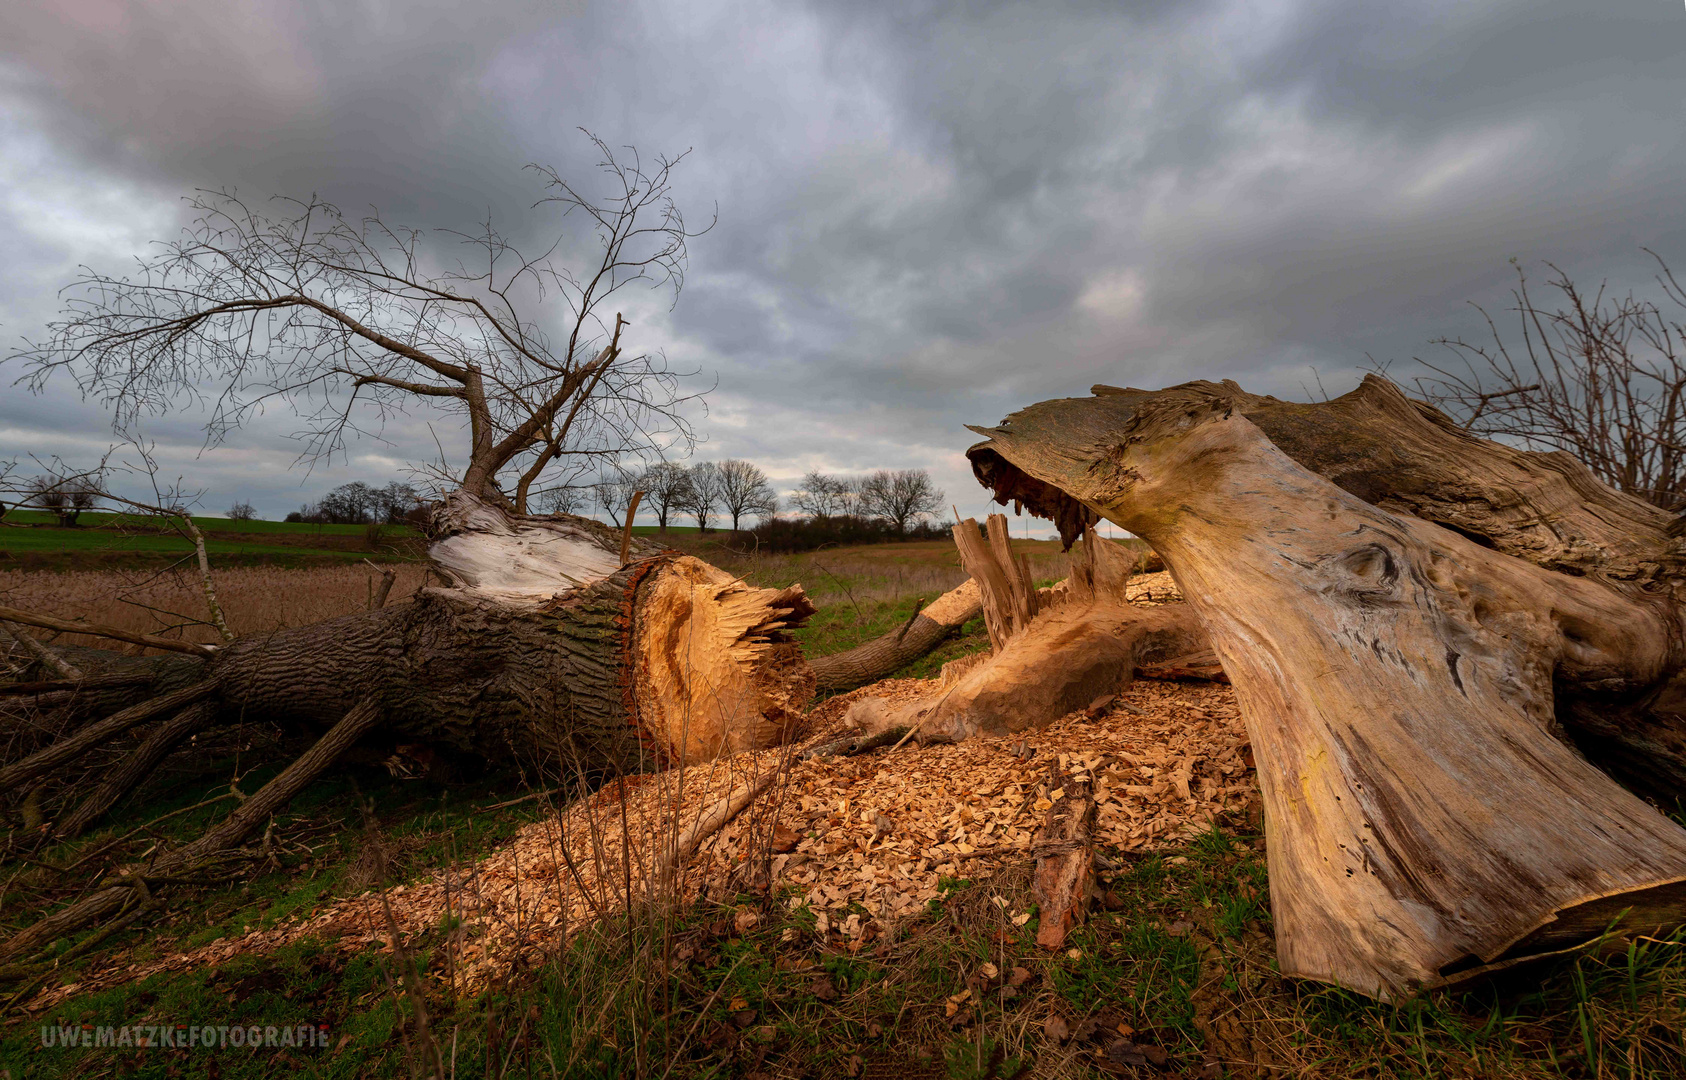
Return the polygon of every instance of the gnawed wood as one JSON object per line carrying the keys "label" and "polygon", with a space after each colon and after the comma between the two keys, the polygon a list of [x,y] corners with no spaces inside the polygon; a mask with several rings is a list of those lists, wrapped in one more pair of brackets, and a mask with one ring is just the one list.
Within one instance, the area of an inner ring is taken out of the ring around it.
{"label": "gnawed wood", "polygon": [[635,676],[633,691],[639,725],[666,762],[693,762],[778,744],[789,735],[813,693],[813,676],[790,632],[815,611],[799,586],[784,590],[758,589],[698,559],[683,556],[664,561],[640,591],[632,645]]}
{"label": "gnawed wood", "polygon": [[[975,521],[967,520],[954,528],[957,545],[983,594],[985,618],[1002,641],[990,657],[946,670],[938,691],[924,699],[901,704],[870,697],[854,702],[847,716],[852,726],[868,734],[893,728],[907,728],[921,739],[958,740],[980,735],[999,736],[1041,727],[1127,685],[1138,663],[1187,651],[1204,640],[1191,614],[1178,604],[1148,609],[1127,604],[1124,593],[1135,561],[1114,543],[1089,534],[1074,557],[1067,580],[1038,594],[1023,564],[1006,550],[983,544]],[[1005,537],[1005,518],[996,514],[991,534]]]}
{"label": "gnawed wood", "polygon": [[[1686,832],[1592,766],[1562,736],[1553,682],[1586,686],[1600,674],[1616,687],[1656,686],[1669,680],[1680,623],[1670,593],[1558,570],[1596,567],[1660,583],[1680,580],[1654,512],[1603,488],[1574,503],[1579,473],[1554,455],[1527,455],[1436,428],[1453,487],[1551,494],[1569,540],[1537,540],[1518,507],[1495,512],[1489,524],[1518,554],[1506,554],[1449,528],[1374,506],[1289,457],[1250,417],[1251,399],[1232,386],[1193,384],[1162,392],[1043,403],[1010,418],[970,452],[980,475],[1011,494],[1020,475],[1034,481],[1038,498],[1071,501],[1143,537],[1161,554],[1203,624],[1243,707],[1265,799],[1273,913],[1283,973],[1335,982],[1374,996],[1393,997],[1474,966],[1557,949],[1615,926],[1648,932],[1686,920]],[[1387,425],[1388,411],[1333,403],[1330,408],[1267,404],[1286,440],[1324,463],[1387,458],[1397,446],[1427,455],[1422,429]],[[1425,493],[1435,460],[1402,463],[1421,506],[1442,505]],[[1370,448],[1339,451],[1348,438]]]}

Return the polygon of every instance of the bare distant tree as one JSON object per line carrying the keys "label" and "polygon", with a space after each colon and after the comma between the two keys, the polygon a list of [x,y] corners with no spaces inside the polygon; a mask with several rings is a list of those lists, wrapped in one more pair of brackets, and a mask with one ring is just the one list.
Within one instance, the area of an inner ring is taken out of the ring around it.
{"label": "bare distant tree", "polygon": [[249,502],[237,501],[227,512],[228,519],[243,522],[253,520],[256,516],[255,508]]}
{"label": "bare distant tree", "polygon": [[592,489],[572,484],[561,484],[547,489],[537,496],[537,504],[545,513],[578,515],[589,506]]}
{"label": "bare distant tree", "polygon": [[1419,392],[1473,432],[1520,443],[1528,449],[1566,451],[1587,464],[1607,484],[1669,510],[1686,510],[1686,305],[1686,293],[1661,258],[1647,249],[1660,266],[1656,280],[1664,301],[1606,296],[1604,286],[1587,295],[1557,266],[1546,263],[1556,276],[1547,283],[1559,295],[1554,303],[1539,304],[1530,293],[1524,270],[1515,262],[1519,283],[1512,292],[1521,346],[1508,345],[1491,316],[1480,307],[1492,336],[1491,344],[1473,344],[1457,338],[1437,340],[1461,361],[1461,367],[1443,367],[1422,361],[1435,375],[1416,380]]}
{"label": "bare distant tree", "polygon": [[[513,488],[518,512],[534,482],[560,457],[621,457],[630,445],[689,440],[677,378],[660,355],[623,349],[624,320],[609,307],[623,288],[636,283],[677,293],[684,279],[689,231],[669,194],[670,173],[682,158],[623,161],[594,136],[610,195],[588,198],[552,170],[534,166],[549,191],[538,203],[587,220],[597,230],[597,264],[577,275],[552,257],[566,246],[560,234],[528,257],[488,220],[468,234],[446,232],[470,260],[434,273],[441,256],[421,230],[399,227],[374,216],[355,221],[321,199],[274,201],[272,213],[227,191],[202,192],[189,202],[198,216],[180,240],[165,244],[126,278],[88,271],[70,287],[66,311],[45,338],[14,354],[34,390],[61,373],[114,408],[117,429],[131,432],[142,417],[208,403],[207,441],[216,442],[260,410],[284,400],[304,419],[304,456],[318,459],[343,447],[346,438],[424,400],[451,409],[467,421],[467,465],[453,484],[479,498],[504,503],[504,484]],[[560,304],[560,319],[545,304]]]}
{"label": "bare distant tree", "polygon": [[78,525],[81,513],[95,508],[100,495],[98,484],[82,476],[56,475],[44,475],[36,478],[32,483],[33,495],[31,502],[36,506],[49,511],[57,518],[60,527],[70,528]]}
{"label": "bare distant tree", "polygon": [[358,481],[338,486],[324,496],[316,506],[327,521],[337,524],[365,524],[374,519],[378,498],[377,491],[364,482]]}
{"label": "bare distant tree", "polygon": [[412,485],[398,481],[391,481],[382,488],[370,490],[370,503],[372,515],[376,520],[391,524],[400,524],[423,500]]}
{"label": "bare distant tree", "polygon": [[719,463],[717,467],[720,483],[720,505],[731,520],[733,532],[738,531],[742,518],[749,515],[766,516],[777,512],[778,499],[764,472],[752,463],[739,459],[728,459]]}
{"label": "bare distant tree", "polygon": [[688,483],[675,506],[696,519],[699,531],[708,531],[713,515],[721,500],[722,479],[719,468],[713,464],[704,462],[693,466],[688,470]]}
{"label": "bare distant tree", "polygon": [[684,512],[690,486],[690,470],[680,463],[658,462],[645,470],[640,476],[639,484],[647,492],[646,500],[655,510],[660,531],[666,533],[670,518],[675,512]]}
{"label": "bare distant tree", "polygon": [[0,522],[3,522],[7,513],[18,505],[18,500],[12,497],[13,477],[18,468],[18,463],[14,458],[9,460],[0,460]]}
{"label": "bare distant tree", "polygon": [[633,495],[639,489],[636,475],[630,472],[617,469],[603,473],[592,487],[596,505],[608,514],[613,525],[619,528]]}
{"label": "bare distant tree", "polygon": [[944,493],[935,487],[928,471],[923,469],[879,470],[864,479],[859,490],[863,512],[887,521],[899,532],[905,532],[908,526],[921,518],[940,513]]}
{"label": "bare distant tree", "polygon": [[825,519],[850,513],[852,497],[858,485],[845,478],[816,471],[811,471],[804,476],[800,487],[791,493],[791,502],[800,512],[817,519]]}

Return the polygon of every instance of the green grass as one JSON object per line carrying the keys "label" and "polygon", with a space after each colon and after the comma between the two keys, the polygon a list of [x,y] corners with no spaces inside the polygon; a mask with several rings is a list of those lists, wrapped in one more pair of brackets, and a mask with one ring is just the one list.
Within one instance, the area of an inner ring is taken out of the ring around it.
{"label": "green grass", "polygon": [[[0,529],[0,566],[59,569],[158,563],[192,553],[193,542],[166,521],[142,516],[85,512],[73,528],[57,527],[55,517],[44,512],[19,510],[9,513]],[[195,518],[194,522],[204,534],[207,552],[217,565],[276,564],[308,565],[314,563],[419,557],[419,535],[409,525],[382,525],[376,545],[369,545],[370,526]]]}
{"label": "green grass", "polygon": [[[868,1065],[906,1077],[1006,1077],[1023,1065],[1047,1076],[1103,1076],[1107,1053],[1162,1053],[1165,1075],[1238,1076],[1222,1062],[1257,1061],[1270,1074],[1313,1077],[1674,1078],[1686,1056],[1686,937],[1634,943],[1463,992],[1439,992],[1390,1006],[1332,989],[1283,979],[1276,973],[1262,858],[1255,839],[1213,831],[1179,852],[1137,860],[1102,881],[1108,901],[1052,955],[1034,946],[1035,920],[1015,929],[1002,914],[1031,904],[1027,870],[1015,868],[991,878],[951,881],[926,916],[859,945],[816,934],[813,915],[774,891],[728,897],[667,918],[640,912],[580,934],[544,966],[472,998],[452,998],[442,978],[424,978],[430,1029],[421,1031],[413,1001],[400,988],[405,963],[436,974],[447,960],[447,927],[419,943],[411,957],[367,951],[346,956],[311,941],[203,971],[165,974],[71,1001],[51,1018],[67,1024],[110,1024],[181,1016],[202,1023],[328,1023],[336,1049],[296,1054],[41,1048],[38,1018],[6,1026],[0,1065],[18,1075],[274,1076],[299,1069],[320,1076],[406,1076],[431,1037],[446,1060],[455,1046],[455,1076],[647,1077],[847,1076]],[[1060,1016],[1064,1032],[1049,1032],[1049,1016]],[[760,920],[740,931],[744,910]]]}

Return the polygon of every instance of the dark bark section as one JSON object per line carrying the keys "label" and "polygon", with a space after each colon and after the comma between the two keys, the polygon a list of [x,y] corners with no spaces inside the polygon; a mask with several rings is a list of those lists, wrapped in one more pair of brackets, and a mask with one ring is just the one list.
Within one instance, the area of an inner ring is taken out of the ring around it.
{"label": "dark bark section", "polygon": [[157,766],[187,738],[210,726],[215,716],[215,706],[208,702],[198,702],[155,727],[141,744],[112,771],[98,785],[55,830],[59,836],[67,838],[78,836],[102,817],[122,798],[146,780]]}

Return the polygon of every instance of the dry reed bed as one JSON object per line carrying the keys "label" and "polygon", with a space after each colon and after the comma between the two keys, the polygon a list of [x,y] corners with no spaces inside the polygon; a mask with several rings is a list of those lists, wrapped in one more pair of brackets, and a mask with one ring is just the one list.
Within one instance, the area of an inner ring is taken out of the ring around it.
{"label": "dry reed bed", "polygon": [[[1130,853],[1183,843],[1219,815],[1240,811],[1256,796],[1256,778],[1242,760],[1245,737],[1230,687],[1142,682],[1134,684],[1106,715],[1091,721],[1080,712],[1022,738],[978,739],[955,745],[907,746],[890,755],[801,761],[786,747],[615,783],[524,828],[511,843],[474,865],[436,870],[418,882],[333,901],[315,913],[266,929],[140,964],[121,954],[81,983],[46,990],[27,1006],[38,1012],[77,994],[163,971],[193,969],[313,937],[335,942],[343,952],[392,947],[392,926],[407,941],[436,930],[451,916],[461,924],[447,943],[448,962],[429,973],[461,993],[486,987],[512,969],[558,955],[568,936],[591,921],[649,900],[668,905],[761,884],[790,889],[792,905],[807,903],[821,915],[820,932],[850,948],[918,914],[946,877],[984,878],[1028,858],[1032,834],[1050,804],[1049,775],[1087,775],[1097,782],[1097,842]],[[771,773],[772,786],[669,877],[658,869],[678,836],[730,793]],[[830,700],[815,713],[810,744],[830,736],[855,693]],[[869,688],[874,694],[928,692],[935,684],[904,680]]]}
{"label": "dry reed bed", "polygon": [[[52,572],[0,570],[0,604],[70,618],[80,618],[136,632],[165,633],[190,641],[209,643],[219,640],[209,618],[202,582],[196,571],[80,571]],[[379,585],[380,575],[366,565],[304,568],[244,567],[216,570],[212,578],[230,629],[238,636],[251,636],[318,622],[366,609],[372,589]],[[421,586],[425,574],[421,564],[387,564],[397,575],[389,603],[409,596]],[[110,648],[111,641],[82,635],[68,635],[57,639],[68,644]]]}

